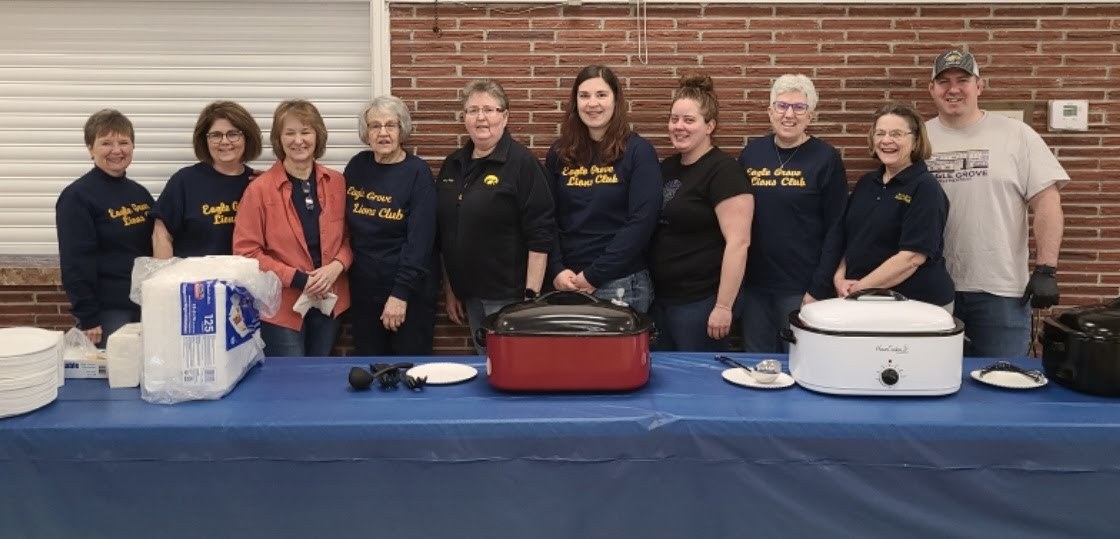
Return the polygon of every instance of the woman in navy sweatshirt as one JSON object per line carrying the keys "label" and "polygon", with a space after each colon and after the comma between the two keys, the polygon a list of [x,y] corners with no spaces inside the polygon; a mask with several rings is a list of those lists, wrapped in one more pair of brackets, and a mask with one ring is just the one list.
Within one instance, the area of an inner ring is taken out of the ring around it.
{"label": "woman in navy sweatshirt", "polygon": [[199,115],[193,134],[193,148],[199,162],[176,172],[169,180],[152,211],[154,230],[152,239],[154,256],[160,258],[232,254],[232,237],[238,205],[253,172],[247,163],[259,157],[262,151],[262,133],[252,115],[239,104],[228,101],[216,101],[206,106]]}
{"label": "woman in navy sweatshirt", "polygon": [[427,162],[403,150],[402,143],[411,135],[413,123],[406,105],[395,96],[381,96],[370,102],[358,117],[360,139],[371,148],[360,152],[349,161],[344,171],[347,188],[346,215],[354,261],[350,270],[352,307],[350,312],[356,354],[364,356],[402,355],[428,355],[432,353],[436,297],[436,276],[432,269],[432,253],[435,235],[436,191],[433,177]]}
{"label": "woman in navy sweatshirt", "polygon": [[813,280],[814,272],[819,266],[821,250],[826,236],[844,210],[847,196],[846,171],[839,152],[829,143],[806,132],[815,115],[818,94],[812,81],[804,75],[785,74],[777,78],[771,87],[768,111],[773,133],[751,140],[742,150],[738,161],[751,183],[756,201],[751,241],[743,290],[744,310],[741,324],[745,351],[751,353],[786,353],[789,345],[779,337],[779,331],[789,326],[789,313],[799,308]]}
{"label": "woman in navy sweatshirt", "polygon": [[654,296],[644,254],[656,225],[661,203],[660,169],[655,150],[650,143],[630,129],[626,114],[626,105],[618,78],[608,67],[591,64],[581,70],[574,82],[561,129],[561,136],[551,147],[545,160],[556,208],[557,242],[549,257],[549,273],[556,290],[581,290],[605,299],[617,299],[642,312],[647,312]]}
{"label": "woman in navy sweatshirt", "polygon": [[104,347],[108,336],[125,324],[140,321],[140,308],[129,299],[132,266],[136,257],[151,255],[152,224],[148,214],[154,202],[148,190],[125,175],[133,157],[134,128],[129,119],[117,110],[105,109],[93,114],[85,124],[83,136],[95,167],[63,189],[56,203],[56,224],[63,287],[68,297],[77,325],[97,347]]}

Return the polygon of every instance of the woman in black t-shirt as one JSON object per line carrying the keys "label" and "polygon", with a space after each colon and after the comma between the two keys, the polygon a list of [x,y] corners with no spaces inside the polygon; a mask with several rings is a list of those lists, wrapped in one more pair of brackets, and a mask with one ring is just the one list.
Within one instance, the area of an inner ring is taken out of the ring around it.
{"label": "woman in black t-shirt", "polygon": [[712,136],[717,124],[718,104],[709,76],[682,77],[680,87],[674,95],[668,128],[671,142],[678,153],[665,159],[662,164],[663,206],[651,247],[650,265],[656,297],[652,310],[659,332],[657,347],[664,350],[693,351],[719,351],[726,348],[726,338],[739,304],[737,300],[746,265],[754,203],[744,172],[734,160],[713,145]]}

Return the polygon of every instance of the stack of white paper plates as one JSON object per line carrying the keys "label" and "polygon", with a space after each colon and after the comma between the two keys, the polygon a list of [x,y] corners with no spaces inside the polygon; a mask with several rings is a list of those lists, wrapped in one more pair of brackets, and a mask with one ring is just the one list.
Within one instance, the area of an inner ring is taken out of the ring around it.
{"label": "stack of white paper plates", "polygon": [[53,402],[57,397],[57,390],[60,384],[62,343],[62,333],[35,328],[16,327],[12,328],[0,328],[0,418],[29,412]]}

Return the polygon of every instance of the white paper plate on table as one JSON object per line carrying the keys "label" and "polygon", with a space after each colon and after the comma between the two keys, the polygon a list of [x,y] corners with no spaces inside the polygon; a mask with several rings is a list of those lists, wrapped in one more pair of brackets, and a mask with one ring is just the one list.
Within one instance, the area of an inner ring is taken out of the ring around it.
{"label": "white paper plate on table", "polygon": [[22,358],[32,356],[32,359],[41,359],[45,361],[55,359],[55,348],[61,345],[61,333],[33,327],[11,327],[7,328],[0,328],[0,342],[4,342],[4,348],[0,353],[0,357],[11,358]]}
{"label": "white paper plate on table", "polygon": [[791,375],[781,372],[773,382],[767,383],[758,382],[749,372],[740,368],[734,367],[723,370],[721,374],[725,380],[734,384],[759,389],[780,389],[792,386],[795,382]]}
{"label": "white paper plate on table", "polygon": [[36,392],[28,394],[18,398],[4,399],[0,399],[0,418],[24,414],[45,406],[57,399],[57,385],[49,384],[48,386]]}
{"label": "white paper plate on table", "polygon": [[447,362],[438,362],[417,365],[407,370],[406,374],[413,377],[427,377],[426,383],[433,385],[455,384],[469,380],[475,377],[478,372],[476,368],[466,364]]}
{"label": "white paper plate on table", "polygon": [[985,373],[980,369],[971,371],[970,375],[974,379],[980,382],[997,387],[1009,389],[1032,389],[1045,386],[1049,381],[1043,375],[1040,381],[1033,378],[1022,373],[1011,371],[992,371]]}

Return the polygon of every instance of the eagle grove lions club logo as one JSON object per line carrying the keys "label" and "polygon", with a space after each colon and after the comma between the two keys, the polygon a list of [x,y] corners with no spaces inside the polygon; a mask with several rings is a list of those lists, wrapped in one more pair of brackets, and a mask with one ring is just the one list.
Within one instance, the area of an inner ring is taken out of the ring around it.
{"label": "eagle grove lions club logo", "polygon": [[484,177],[483,183],[488,186],[493,186],[499,184],[499,178],[495,175],[491,174]]}

